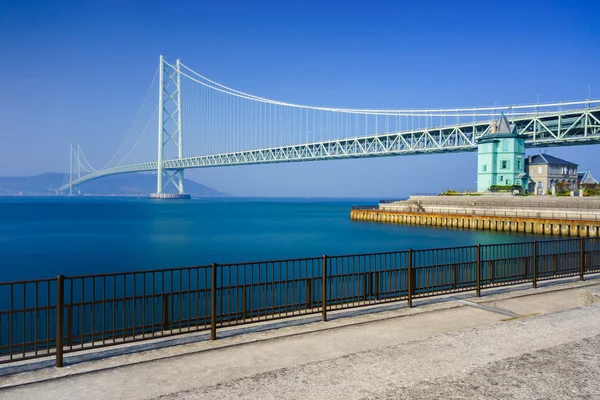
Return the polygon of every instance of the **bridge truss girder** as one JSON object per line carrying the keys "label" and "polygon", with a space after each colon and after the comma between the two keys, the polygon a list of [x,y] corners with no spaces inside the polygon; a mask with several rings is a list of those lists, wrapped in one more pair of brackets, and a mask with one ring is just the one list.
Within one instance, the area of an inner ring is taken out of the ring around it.
{"label": "bridge truss girder", "polygon": [[[373,157],[475,151],[477,147],[477,139],[488,132],[494,120],[444,127],[423,129],[412,131],[383,134],[354,138],[243,151],[230,153],[165,160],[162,164],[163,171],[180,171],[190,168],[203,168],[223,166],[323,160]],[[519,134],[525,137],[526,148],[532,148],[592,144],[600,144],[600,107],[577,110],[571,110],[514,118],[511,122],[515,123]],[[148,162],[109,169],[82,176],[71,184],[77,185],[86,181],[104,176],[132,172],[157,171],[159,166],[158,162]],[[59,190],[66,190],[70,185],[66,185]]]}

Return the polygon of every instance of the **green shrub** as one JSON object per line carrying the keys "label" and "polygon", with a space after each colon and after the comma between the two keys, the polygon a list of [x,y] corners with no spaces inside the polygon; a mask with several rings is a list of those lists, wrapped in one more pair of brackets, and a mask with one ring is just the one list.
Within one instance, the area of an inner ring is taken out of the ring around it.
{"label": "green shrub", "polygon": [[600,184],[581,184],[582,188],[584,191],[584,196],[600,196]]}
{"label": "green shrub", "polygon": [[566,196],[570,195],[571,188],[571,184],[567,183],[560,182],[555,185],[556,196]]}
{"label": "green shrub", "polygon": [[517,190],[520,192],[523,190],[521,186],[517,185],[491,185],[489,189],[490,192],[511,192],[515,190]]}

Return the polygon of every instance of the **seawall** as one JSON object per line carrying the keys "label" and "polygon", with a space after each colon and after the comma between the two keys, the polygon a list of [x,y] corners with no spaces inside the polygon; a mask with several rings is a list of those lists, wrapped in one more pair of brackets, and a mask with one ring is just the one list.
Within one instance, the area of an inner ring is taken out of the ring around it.
{"label": "seawall", "polygon": [[582,237],[600,237],[600,198],[565,198],[540,196],[484,195],[482,196],[411,196],[408,200],[396,201],[383,201],[376,207],[353,207],[350,216],[352,220],[430,226],[532,233],[537,234]]}

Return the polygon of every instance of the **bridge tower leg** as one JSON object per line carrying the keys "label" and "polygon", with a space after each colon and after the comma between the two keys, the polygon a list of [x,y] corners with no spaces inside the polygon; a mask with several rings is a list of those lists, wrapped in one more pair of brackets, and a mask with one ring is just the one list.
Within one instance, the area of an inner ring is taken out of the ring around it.
{"label": "bridge tower leg", "polygon": [[70,147],[70,163],[69,182],[69,195],[72,195],[73,187],[72,183],[73,181],[73,145],[71,142]]}
{"label": "bridge tower leg", "polygon": [[75,147],[72,143],[70,146],[70,163],[69,186],[69,195],[77,194],[81,195],[81,190],[79,186],[73,186],[73,181],[81,178],[80,148],[77,144],[77,150],[75,150]]}
{"label": "bridge tower leg", "polygon": [[[165,169],[164,159],[183,158],[183,140],[181,96],[181,64],[179,59],[175,65],[168,64],[160,55],[159,79],[158,149],[157,192],[150,197],[155,198],[189,198],[189,195],[184,194],[184,170]],[[165,189],[169,189],[170,183],[176,188],[177,194],[165,193]],[[176,147],[177,153],[173,152]]]}

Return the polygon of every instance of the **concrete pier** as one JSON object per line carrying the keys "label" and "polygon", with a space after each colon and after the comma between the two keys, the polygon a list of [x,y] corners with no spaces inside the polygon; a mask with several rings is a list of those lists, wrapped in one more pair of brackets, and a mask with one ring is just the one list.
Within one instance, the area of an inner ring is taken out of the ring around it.
{"label": "concrete pier", "polygon": [[600,199],[568,198],[564,199],[558,198],[542,199],[507,196],[456,197],[454,198],[417,196],[407,200],[380,204],[378,208],[353,208],[350,215],[352,220],[403,224],[512,232],[533,233],[543,235],[558,235],[574,237],[600,237]]}
{"label": "concrete pier", "polygon": [[407,200],[380,203],[378,208],[353,208],[350,214],[350,218],[357,221],[368,221],[401,224],[488,230],[503,232],[515,232],[534,233],[540,235],[558,235],[576,237],[600,237],[600,199],[590,198],[559,198],[555,197],[541,198],[539,196],[521,197],[502,195],[493,196],[458,196],[454,197],[434,196],[412,196]]}
{"label": "concrete pier", "polygon": [[473,215],[423,214],[416,216],[409,212],[400,212],[377,210],[351,210],[351,220],[419,225],[473,229],[533,233],[537,234],[589,237],[599,237],[600,221],[577,221],[571,220],[512,217],[483,216]]}
{"label": "concrete pier", "polygon": [[600,221],[534,218],[470,215],[422,213],[418,216],[410,212],[398,212],[373,209],[371,210],[352,210],[350,215],[352,220],[432,226],[512,232],[521,232],[548,235],[557,235],[577,237],[598,237],[600,230]]}

